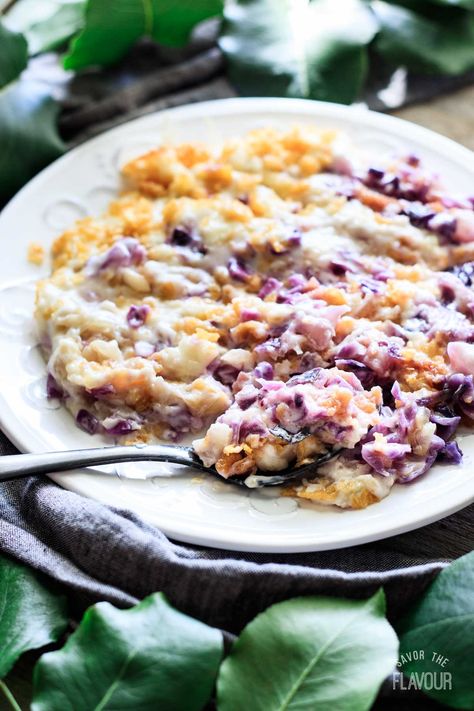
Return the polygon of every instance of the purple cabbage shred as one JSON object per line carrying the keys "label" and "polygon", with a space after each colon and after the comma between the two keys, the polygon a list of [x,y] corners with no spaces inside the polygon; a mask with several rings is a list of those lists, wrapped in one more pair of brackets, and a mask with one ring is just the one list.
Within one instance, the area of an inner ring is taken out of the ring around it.
{"label": "purple cabbage shred", "polygon": [[126,318],[128,323],[130,327],[136,329],[144,325],[147,317],[151,310],[148,305],[143,305],[139,306],[133,305],[129,309]]}
{"label": "purple cabbage shred", "polygon": [[66,394],[63,389],[58,383],[52,374],[48,373],[47,377],[46,388],[47,399],[57,399],[61,400],[65,398]]}
{"label": "purple cabbage shred", "polygon": [[474,281],[474,262],[470,261],[463,264],[452,267],[449,271],[459,278],[463,284],[467,287],[471,287]]}
{"label": "purple cabbage shred", "polygon": [[97,266],[97,271],[101,271],[110,268],[116,269],[122,267],[128,267],[134,265],[139,265],[145,261],[147,254],[145,248],[134,238],[129,237],[118,240],[101,258]]}
{"label": "purple cabbage shred", "polygon": [[122,436],[132,432],[135,428],[134,424],[131,420],[123,419],[118,421],[115,425],[106,429],[107,434],[114,436]]}
{"label": "purple cabbage shred", "polygon": [[76,422],[77,426],[89,434],[92,435],[97,433],[100,425],[98,419],[88,411],[84,409],[80,409],[76,415]]}
{"label": "purple cabbage shred", "polygon": [[446,444],[444,448],[440,451],[438,455],[438,459],[447,463],[458,464],[462,463],[463,456],[462,452],[459,447],[456,441],[451,441]]}
{"label": "purple cabbage shred", "polygon": [[114,386],[110,383],[86,390],[87,394],[96,400],[100,400],[108,398],[108,396],[112,395],[116,392]]}
{"label": "purple cabbage shred", "polygon": [[254,370],[254,374],[256,378],[261,378],[267,380],[271,380],[274,376],[274,369],[272,365],[266,361],[262,361],[256,366]]}
{"label": "purple cabbage shred", "polygon": [[223,384],[229,386],[234,383],[240,371],[233,365],[223,362],[219,359],[215,359],[208,367],[208,371],[212,374],[214,378]]}
{"label": "purple cabbage shred", "polygon": [[201,238],[193,230],[183,226],[178,226],[173,229],[169,238],[168,243],[177,247],[184,247],[196,252],[203,254],[207,254],[207,250],[203,243]]}
{"label": "purple cabbage shred", "polygon": [[228,270],[231,277],[238,281],[246,282],[251,275],[251,273],[246,265],[242,259],[235,257],[231,257],[228,262],[227,265]]}
{"label": "purple cabbage shred", "polygon": [[276,291],[283,285],[280,281],[270,276],[264,283],[258,294],[259,298],[263,299],[271,293]]}

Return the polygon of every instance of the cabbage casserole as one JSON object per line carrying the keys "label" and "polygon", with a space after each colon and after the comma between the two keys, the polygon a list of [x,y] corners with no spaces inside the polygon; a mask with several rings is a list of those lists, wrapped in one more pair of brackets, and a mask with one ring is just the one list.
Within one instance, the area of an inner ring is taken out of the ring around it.
{"label": "cabbage casserole", "polygon": [[224,478],[254,486],[277,471],[315,461],[314,476],[282,489],[284,494],[342,507],[363,508],[387,495],[394,483],[405,484],[425,474],[436,461],[458,464],[463,456],[454,436],[460,424],[474,418],[474,200],[449,194],[437,178],[411,153],[378,161],[364,154],[343,135],[305,125],[284,131],[262,128],[228,141],[215,151],[199,144],[163,145],[128,163],[122,170],[127,189],[101,218],[83,218],[55,241],[52,250],[53,273],[37,287],[36,314],[42,346],[48,358],[48,397],[61,398],[81,429],[131,443],[194,437],[194,452]]}

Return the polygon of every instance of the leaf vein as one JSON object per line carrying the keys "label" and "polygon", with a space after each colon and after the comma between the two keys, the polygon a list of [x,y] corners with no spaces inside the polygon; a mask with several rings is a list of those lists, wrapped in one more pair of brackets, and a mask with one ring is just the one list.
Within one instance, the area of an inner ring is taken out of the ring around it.
{"label": "leaf vein", "polygon": [[153,32],[154,19],[153,8],[151,0],[142,0],[142,4],[144,16],[144,36],[152,36]]}
{"label": "leaf vein", "polygon": [[347,624],[340,628],[333,637],[329,639],[326,643],[304,669],[300,675],[296,680],[287,694],[278,710],[279,711],[284,711],[289,708],[289,705],[299,688],[312,670],[319,661],[324,653],[345,630],[350,626],[360,613],[358,610],[348,621]]}
{"label": "leaf vein", "polygon": [[441,620],[436,620],[422,624],[418,626],[415,626],[406,631],[404,634],[416,633],[422,630],[447,622],[451,622],[465,619],[465,618],[474,620],[474,611],[463,614],[457,615],[453,615],[445,617]]}
{"label": "leaf vein", "polygon": [[129,654],[124,661],[114,681],[113,681],[105,692],[102,698],[96,706],[94,711],[102,711],[106,706],[106,705],[111,698],[127,669],[127,668],[138,652],[139,650],[135,647]]}

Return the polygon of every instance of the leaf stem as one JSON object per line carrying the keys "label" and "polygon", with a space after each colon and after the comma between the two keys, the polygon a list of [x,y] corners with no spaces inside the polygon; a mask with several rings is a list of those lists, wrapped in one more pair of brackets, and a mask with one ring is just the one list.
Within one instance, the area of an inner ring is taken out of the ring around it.
{"label": "leaf stem", "polygon": [[4,681],[0,679],[0,688],[11,706],[14,711],[23,711],[19,705],[14,697],[12,693]]}

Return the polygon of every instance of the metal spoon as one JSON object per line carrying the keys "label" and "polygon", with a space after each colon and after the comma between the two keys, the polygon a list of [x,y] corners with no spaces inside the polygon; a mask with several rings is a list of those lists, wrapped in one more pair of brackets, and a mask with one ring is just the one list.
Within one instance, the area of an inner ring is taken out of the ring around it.
{"label": "metal spoon", "polygon": [[[138,445],[114,446],[66,451],[0,456],[0,481],[5,481],[40,474],[76,469],[84,467],[114,463],[136,461],[152,461],[173,463],[195,468],[222,478],[213,467],[206,467],[190,447],[171,445]],[[309,464],[298,467],[292,467],[276,472],[259,471],[255,474],[245,477],[233,477],[222,480],[252,488],[267,486],[276,486],[307,476],[314,476],[316,467],[336,455],[335,451],[323,455]]]}

